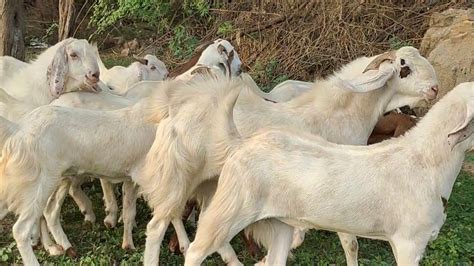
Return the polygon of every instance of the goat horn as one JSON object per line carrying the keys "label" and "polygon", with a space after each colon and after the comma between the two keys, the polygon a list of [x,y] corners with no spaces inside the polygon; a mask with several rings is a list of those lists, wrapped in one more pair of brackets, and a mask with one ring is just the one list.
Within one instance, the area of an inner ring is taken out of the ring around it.
{"label": "goat horn", "polygon": [[389,51],[380,55],[375,58],[370,62],[362,73],[364,73],[370,70],[378,70],[379,67],[383,62],[388,61],[392,62],[395,61],[396,57],[396,51],[392,50],[393,51]]}
{"label": "goat horn", "polygon": [[198,67],[191,71],[191,75],[197,74],[197,73],[205,75],[210,75],[210,69],[206,66],[198,66]]}
{"label": "goat horn", "polygon": [[134,59],[144,65],[147,65],[148,64],[148,60],[140,57],[134,56],[133,57]]}

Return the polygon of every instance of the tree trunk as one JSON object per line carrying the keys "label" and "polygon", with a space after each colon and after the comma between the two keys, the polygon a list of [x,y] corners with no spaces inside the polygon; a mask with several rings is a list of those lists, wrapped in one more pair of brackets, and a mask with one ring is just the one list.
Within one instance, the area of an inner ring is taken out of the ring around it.
{"label": "tree trunk", "polygon": [[72,33],[74,29],[74,24],[75,18],[74,20],[75,15],[74,0],[59,0],[59,22],[58,37],[58,41],[61,41],[71,36]]}
{"label": "tree trunk", "polygon": [[22,0],[0,0],[0,55],[2,56],[7,55],[12,56],[23,61],[25,56],[24,34],[25,30],[24,1]]}

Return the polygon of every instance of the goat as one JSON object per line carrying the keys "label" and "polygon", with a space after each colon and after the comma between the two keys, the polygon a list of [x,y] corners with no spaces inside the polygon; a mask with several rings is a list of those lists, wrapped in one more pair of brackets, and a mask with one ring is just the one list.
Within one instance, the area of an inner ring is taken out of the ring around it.
{"label": "goat", "polygon": [[160,81],[166,79],[168,72],[165,64],[155,56],[148,54],[143,58],[134,57],[137,61],[132,63],[127,67],[119,66],[115,66],[109,69],[106,68],[100,57],[97,48],[96,50],[97,58],[102,75],[101,76],[102,81],[113,90],[113,92],[120,95],[124,95],[133,85],[141,81],[149,80],[150,81]]}
{"label": "goat", "polygon": [[214,66],[219,68],[228,76],[240,76],[242,63],[239,56],[230,42],[223,39],[218,39],[203,44],[197,47],[196,50],[195,55],[188,61],[172,71],[169,76],[171,78],[175,78],[179,76],[183,77],[190,74],[193,70],[192,68],[197,65],[210,66]]}
{"label": "goat", "polygon": [[[432,99],[436,97],[437,91],[437,80],[433,68],[426,59],[422,57],[416,49],[411,47],[405,47],[394,51],[370,58],[360,58],[349,64],[326,80],[317,81],[312,90],[286,103],[271,103],[254,94],[252,87],[242,91],[237,101],[234,112],[238,132],[244,137],[252,135],[259,128],[267,126],[281,126],[321,135],[332,142],[365,145],[373,127],[395,95],[401,95],[408,99],[415,99],[420,100],[424,98]],[[145,252],[145,262],[151,264],[157,264],[157,258],[155,252],[161,241],[167,222],[175,216],[166,216],[166,212],[180,208],[188,198],[187,189],[178,185],[190,182],[198,174],[191,174],[185,170],[187,166],[183,166],[183,170],[173,175],[176,180],[171,184],[156,184],[156,194],[161,195],[161,200],[156,200],[155,210],[160,210],[160,213],[155,212],[154,217],[147,227],[147,246]],[[357,261],[357,245],[354,249],[355,237],[339,233],[349,261]],[[181,132],[198,143],[209,141],[206,139],[200,140],[190,127],[186,132]],[[213,153],[197,154],[189,154],[189,161],[193,161],[194,156],[214,157]],[[200,84],[199,89],[204,92],[214,84]],[[163,175],[170,174],[157,172],[155,179],[159,181],[164,180]],[[176,196],[172,198],[166,198],[166,191],[176,191]],[[171,160],[169,156],[155,160],[164,163]],[[227,258],[228,261],[239,261],[235,258]],[[263,236],[257,240],[272,239]],[[402,68],[405,75],[399,75]]]}
{"label": "goat", "polygon": [[290,226],[276,228],[275,245],[280,246],[280,252],[273,253],[265,263],[269,265],[285,265],[292,238],[291,226],[337,231],[390,242],[398,265],[418,265],[428,242],[435,239],[446,218],[446,206],[457,176],[461,169],[466,152],[474,148],[474,82],[460,84],[439,101],[417,125],[404,136],[366,147],[349,146],[331,143],[320,137],[284,128],[267,128],[233,146],[233,150],[224,165],[215,195],[207,209],[201,216],[195,240],[187,251],[185,265],[199,265],[205,257],[222,246],[241,230],[252,222],[273,217]]}
{"label": "goat", "polygon": [[99,70],[92,46],[85,40],[80,40],[72,38],[68,38],[45,50],[36,60],[21,68],[9,79],[5,83],[3,89],[10,95],[20,101],[33,104],[38,106],[48,104],[54,99],[63,93],[80,89],[94,91],[98,91]]}
{"label": "goat", "polygon": [[[86,109],[93,110],[101,110],[105,111],[125,108],[134,104],[134,102],[126,98],[105,92],[95,94],[79,92],[75,92],[65,94],[52,102],[51,105]],[[91,202],[81,188],[82,184],[90,179],[87,177],[80,176],[76,177],[68,177],[69,180],[63,181],[48,203],[51,207],[46,208],[47,215],[59,217],[62,202],[68,192],[77,204],[85,217],[85,222],[95,223],[95,216]],[[101,184],[104,194],[105,209],[107,214],[104,220],[104,225],[108,228],[114,228],[117,222],[117,217],[118,209],[112,183],[105,179],[101,179]],[[126,203],[126,201],[136,200],[131,199],[129,195],[133,195],[130,190],[134,190],[133,184],[128,184],[132,181],[125,181],[123,188],[123,192],[124,208],[134,207],[134,204]],[[131,234],[132,230],[129,228],[124,228],[124,233],[122,247],[125,249],[134,249],[133,239]],[[135,210],[127,210],[123,212],[131,213],[135,213]],[[136,224],[132,220],[131,225]]]}
{"label": "goat", "polygon": [[368,140],[368,145],[372,144],[377,143],[392,137],[398,137],[402,135],[416,124],[416,118],[405,114],[392,111],[385,115],[378,121],[373,130]]}

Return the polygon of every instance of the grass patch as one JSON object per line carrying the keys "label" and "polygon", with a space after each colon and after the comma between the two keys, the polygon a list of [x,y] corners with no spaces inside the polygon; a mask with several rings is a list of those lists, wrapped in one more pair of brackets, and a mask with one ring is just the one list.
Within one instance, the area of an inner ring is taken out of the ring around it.
{"label": "grass patch", "polygon": [[[141,199],[138,204],[137,217],[137,228],[134,232],[134,239],[137,249],[134,253],[121,250],[122,232],[123,228],[121,225],[116,229],[108,231],[102,223],[104,213],[100,184],[97,180],[85,186],[86,191],[93,201],[98,223],[91,228],[83,225],[83,216],[69,197],[63,207],[62,223],[68,236],[79,252],[81,258],[73,259],[63,256],[51,257],[41,250],[35,252],[41,263],[47,265],[136,265],[142,262],[144,249],[146,224],[150,218],[150,211]],[[422,264],[427,265],[472,265],[474,261],[474,207],[473,203],[474,187],[474,178],[465,172],[461,172],[455,184],[448,206],[448,217],[437,239],[428,246]],[[313,230],[307,236],[302,246],[294,252],[293,259],[288,262],[289,265],[314,265],[316,262],[320,265],[334,264],[345,265],[344,253],[335,233]],[[359,262],[363,265],[391,265],[395,263],[390,247],[387,242],[359,238],[360,247]],[[8,216],[0,225],[4,226],[3,234],[0,234],[0,263],[21,263],[21,259],[15,245],[11,232],[12,216]],[[184,263],[183,256],[170,254],[166,245],[162,245],[160,259],[161,265],[177,265]],[[233,247],[237,250],[239,257],[245,265],[254,264],[255,260],[249,257],[244,248],[242,241],[238,237],[232,241]],[[222,261],[216,254],[205,260],[205,265],[223,265]],[[171,229],[166,235],[163,243],[167,243],[171,234]],[[196,230],[187,224],[188,233]],[[119,194],[117,185],[117,195]]]}

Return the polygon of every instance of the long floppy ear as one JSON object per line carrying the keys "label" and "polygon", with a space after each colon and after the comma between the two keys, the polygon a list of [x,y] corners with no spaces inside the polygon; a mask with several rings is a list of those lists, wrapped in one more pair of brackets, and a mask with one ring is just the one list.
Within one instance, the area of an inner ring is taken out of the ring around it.
{"label": "long floppy ear", "polygon": [[47,70],[47,77],[48,83],[50,87],[50,91],[51,95],[57,98],[63,93],[65,89],[66,75],[68,72],[68,59],[66,51],[66,47],[67,43],[65,43],[58,48],[54,57]]}
{"label": "long floppy ear", "polygon": [[396,71],[394,64],[383,64],[378,67],[376,73],[375,70],[364,73],[354,79],[345,82],[346,87],[353,91],[358,92],[366,92],[378,89],[384,86],[387,82],[393,75]]}
{"label": "long floppy ear", "polygon": [[451,148],[452,150],[456,145],[456,144],[461,142],[468,138],[474,131],[474,120],[473,122],[474,114],[473,110],[474,112],[473,106],[472,106],[468,104],[466,110],[464,121],[454,128],[448,135],[448,144]]}

